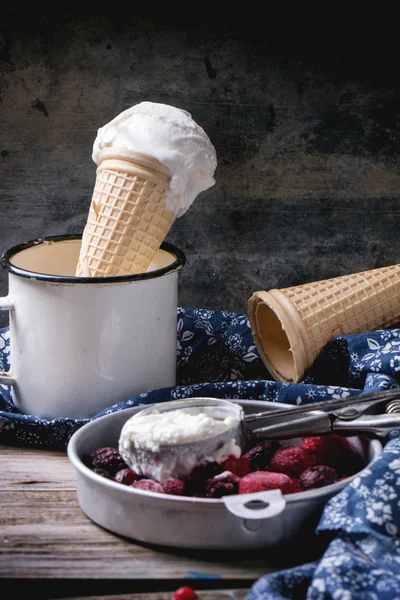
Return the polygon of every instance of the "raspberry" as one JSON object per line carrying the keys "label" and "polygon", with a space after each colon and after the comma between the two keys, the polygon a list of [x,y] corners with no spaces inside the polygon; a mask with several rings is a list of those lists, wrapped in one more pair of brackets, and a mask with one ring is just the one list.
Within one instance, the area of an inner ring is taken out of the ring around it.
{"label": "raspberry", "polygon": [[221,464],[223,471],[229,471],[233,473],[239,477],[241,477],[249,473],[250,469],[249,468],[249,459],[243,456],[239,458],[233,457],[235,456],[231,456]]}
{"label": "raspberry", "polygon": [[98,449],[91,453],[90,458],[90,462],[93,468],[102,468],[108,471],[112,475],[114,475],[120,470],[128,467],[124,460],[117,449],[113,447],[103,447]]}
{"label": "raspberry", "polygon": [[233,473],[228,471],[225,471],[220,474],[214,477],[213,479],[209,479],[206,484],[206,496],[210,498],[220,498],[225,495],[238,494],[238,486],[240,479],[238,476]]}
{"label": "raspberry", "polygon": [[306,469],[315,464],[313,455],[302,447],[298,446],[287,446],[279,449],[275,452],[270,461],[268,466],[268,470],[276,472],[284,473],[290,476],[297,476]]}
{"label": "raspberry", "polygon": [[173,593],[172,600],[198,600],[198,596],[195,591],[191,588],[186,586],[179,588]]}
{"label": "raspberry", "polygon": [[365,464],[364,460],[345,437],[335,434],[331,434],[324,436],[307,437],[303,439],[303,447],[309,451],[314,456],[314,464],[326,465],[336,469],[338,473],[345,475],[350,475],[355,473],[364,468]]}
{"label": "raspberry", "polygon": [[143,490],[153,492],[163,493],[163,488],[161,484],[153,480],[149,479],[142,479],[140,480],[135,481],[130,485],[135,488]]}
{"label": "raspberry", "polygon": [[244,494],[274,489],[280,489],[285,494],[293,493],[293,484],[291,479],[288,475],[281,473],[276,473],[268,471],[256,471],[251,473],[250,473],[242,478],[239,483],[239,494]]}
{"label": "raspberry", "polygon": [[184,482],[180,480],[171,478],[164,482],[162,484],[163,491],[165,494],[182,496],[186,495],[186,486]]}
{"label": "raspberry", "polygon": [[97,474],[103,477],[110,479],[112,479],[112,477],[110,473],[104,469],[100,468],[94,468],[91,470]]}
{"label": "raspberry", "polygon": [[300,488],[303,490],[307,490],[311,489],[318,488],[334,483],[339,480],[336,471],[332,468],[328,466],[322,465],[316,465],[305,470],[300,476],[299,480]]}
{"label": "raspberry", "polygon": [[215,461],[209,461],[205,460],[193,469],[189,476],[185,480],[186,484],[190,495],[199,496],[205,496],[206,490],[206,483],[208,479],[212,479],[216,475],[222,472],[222,466]]}
{"label": "raspberry", "polygon": [[301,487],[300,488],[300,483],[299,478],[295,477],[290,478],[292,479],[293,488],[292,493],[295,493],[303,491]]}
{"label": "raspberry", "polygon": [[114,478],[115,481],[124,485],[130,485],[139,478],[138,477],[138,476],[132,469],[128,468],[127,468],[119,470],[115,475]]}
{"label": "raspberry", "polygon": [[253,448],[243,455],[242,458],[249,460],[249,471],[263,470],[267,467],[271,458],[275,451],[281,447],[281,444],[277,441],[270,441],[253,447]]}

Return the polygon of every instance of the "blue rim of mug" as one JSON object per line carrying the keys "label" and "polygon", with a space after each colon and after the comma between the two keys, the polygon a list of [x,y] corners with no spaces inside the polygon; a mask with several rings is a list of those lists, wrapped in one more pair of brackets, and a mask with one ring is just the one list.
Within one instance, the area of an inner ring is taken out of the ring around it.
{"label": "blue rim of mug", "polygon": [[183,251],[170,243],[164,241],[159,248],[175,256],[175,261],[169,265],[161,268],[144,273],[120,276],[90,277],[60,276],[30,271],[16,266],[12,264],[11,260],[14,255],[22,251],[46,242],[54,242],[69,241],[81,239],[81,235],[72,234],[41,238],[21,243],[10,248],[3,253],[0,260],[0,266],[7,271],[13,274],[24,278],[52,282],[79,284],[109,283],[113,282],[136,281],[146,280],[156,278],[177,270],[183,267],[186,262],[186,257]]}

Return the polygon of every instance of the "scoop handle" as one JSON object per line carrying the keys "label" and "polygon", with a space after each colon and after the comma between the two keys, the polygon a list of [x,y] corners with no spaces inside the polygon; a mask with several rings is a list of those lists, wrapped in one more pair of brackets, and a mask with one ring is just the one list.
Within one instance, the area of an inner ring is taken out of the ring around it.
{"label": "scoop handle", "polygon": [[297,406],[289,405],[284,409],[265,411],[257,413],[247,414],[244,417],[244,422],[249,423],[270,419],[278,417],[287,416],[289,410],[292,417],[302,413],[307,413],[311,411],[330,409],[340,409],[349,406],[368,403],[370,407],[381,402],[387,402],[400,398],[400,388],[392,388],[376,392],[372,392],[367,394],[359,393],[353,395],[345,399],[340,398],[311,403],[304,404]]}
{"label": "scoop handle", "polygon": [[327,434],[332,432],[332,425],[330,415],[322,411],[310,411],[307,415],[293,418],[283,419],[277,423],[271,424],[260,428],[254,429],[248,433],[249,438],[260,440],[260,439],[273,440],[287,439],[299,437]]}
{"label": "scoop handle", "polygon": [[394,430],[400,428],[400,414],[383,414],[381,415],[367,415],[359,417],[353,421],[349,421],[338,419],[333,422],[333,431],[345,436],[357,435],[361,433],[373,435],[373,436],[384,437]]}

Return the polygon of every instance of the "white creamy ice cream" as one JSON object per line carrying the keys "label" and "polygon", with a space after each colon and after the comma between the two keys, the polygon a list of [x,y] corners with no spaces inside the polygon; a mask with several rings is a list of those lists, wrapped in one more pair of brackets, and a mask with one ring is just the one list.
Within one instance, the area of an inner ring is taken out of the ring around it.
{"label": "white creamy ice cream", "polygon": [[139,413],[130,418],[123,426],[119,440],[119,450],[125,461],[135,472],[159,481],[165,480],[171,477],[176,478],[189,475],[195,466],[204,460],[211,460],[221,463],[229,456],[239,457],[241,453],[241,448],[236,442],[235,432],[239,423],[238,419],[232,416],[228,416],[223,419],[214,418],[211,411],[194,413],[183,409],[178,409],[170,411],[143,415]]}
{"label": "white creamy ice cream", "polygon": [[92,158],[98,164],[101,151],[105,149],[134,151],[151,156],[168,168],[171,178],[166,200],[167,207],[179,217],[185,213],[199,194],[215,184],[214,173],[217,165],[216,152],[210,140],[204,131],[192,118],[189,112],[175,107],[159,103],[142,102],[124,111],[107,124],[99,129],[94,143]]}

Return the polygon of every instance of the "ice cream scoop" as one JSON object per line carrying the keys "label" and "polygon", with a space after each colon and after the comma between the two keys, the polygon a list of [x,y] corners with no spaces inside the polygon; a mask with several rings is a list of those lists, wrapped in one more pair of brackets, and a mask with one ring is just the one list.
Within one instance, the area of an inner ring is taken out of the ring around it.
{"label": "ice cream scoop", "polygon": [[157,252],[177,217],[182,216],[189,208],[197,196],[215,183],[214,174],[217,164],[215,149],[203,129],[195,122],[187,111],[160,103],[142,102],[124,111],[99,130],[93,146],[93,160],[97,163],[96,180],[76,271],[77,277],[109,277],[142,274],[148,270]]}
{"label": "ice cream scoop", "polygon": [[120,114],[107,124],[99,129],[93,147],[93,160],[99,165],[102,151],[106,150],[138,152],[156,159],[167,168],[170,174],[169,186],[166,195],[166,205],[178,218],[185,213],[199,194],[215,184],[214,173],[217,166],[216,152],[207,134],[193,119],[190,113],[174,106],[146,101],[133,106]]}
{"label": "ice cream scoop", "polygon": [[[119,440],[119,452],[130,467],[137,473],[159,481],[172,477],[177,479],[189,475],[193,468],[206,459],[220,463],[230,456],[239,457],[247,448],[248,444],[264,439],[276,440],[337,433],[348,437],[362,433],[374,436],[383,436],[400,425],[400,390],[396,388],[368,394],[360,394],[355,397],[335,399],[294,407],[289,405],[284,408],[246,414],[241,406],[231,401],[212,398],[199,398],[155,404],[135,414],[123,426]],[[259,422],[268,422],[264,427],[258,427]]]}
{"label": "ice cream scoop", "polygon": [[[222,462],[229,457],[239,458],[247,447],[249,439],[256,439],[259,430],[247,427],[247,423],[257,423],[265,418],[272,418],[275,412],[271,410],[249,415],[245,414],[241,405],[229,400],[199,397],[195,398],[155,404],[140,411],[131,417],[123,426],[119,440],[119,451],[128,465],[137,473],[158,481],[162,481],[171,477],[179,479],[188,476],[195,467],[206,461]],[[288,406],[281,410],[286,414],[292,411],[292,407]],[[278,431],[282,432],[282,424],[279,420]]]}
{"label": "ice cream scoop", "polygon": [[242,418],[242,408],[228,401],[214,399],[200,398],[191,400],[176,401],[154,405],[142,410],[129,419],[122,428],[119,440],[119,451],[125,461],[136,473],[160,481],[188,476],[195,466],[206,460],[222,463],[229,456],[239,457],[241,452],[240,425]]}

